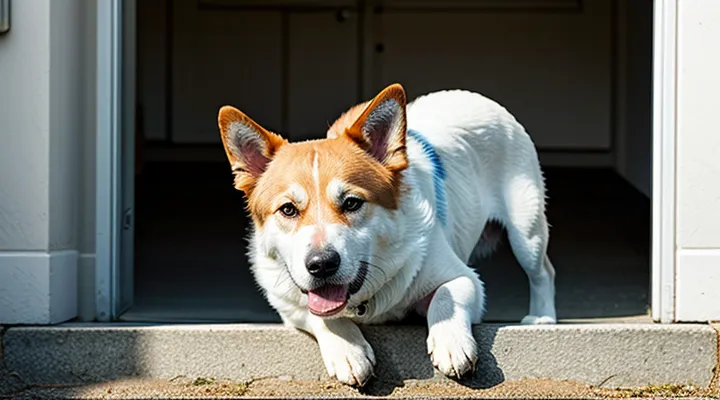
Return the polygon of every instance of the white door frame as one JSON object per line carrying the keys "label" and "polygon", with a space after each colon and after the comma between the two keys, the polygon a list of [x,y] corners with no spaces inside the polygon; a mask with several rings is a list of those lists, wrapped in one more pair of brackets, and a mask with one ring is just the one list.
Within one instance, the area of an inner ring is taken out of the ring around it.
{"label": "white door frame", "polygon": [[96,320],[109,321],[115,318],[119,293],[117,286],[120,262],[121,218],[121,205],[122,199],[120,175],[121,162],[122,80],[122,0],[103,0],[97,2],[97,17],[96,110],[96,247],[95,294]]}
{"label": "white door frame", "polygon": [[[121,292],[118,287],[120,270],[121,212],[122,197],[120,175],[121,170],[122,70],[122,0],[105,0],[98,2],[97,19],[97,112],[96,185],[96,259],[95,294],[96,318],[102,322],[115,319]],[[654,0],[653,111],[653,149],[652,252],[651,304],[653,320],[665,323],[675,322],[675,267],[676,247],[675,243],[676,129],[676,100],[677,0]]]}
{"label": "white door frame", "polygon": [[676,107],[677,23],[677,0],[655,0],[654,4],[653,69],[653,159],[652,234],[652,290],[651,307],[653,320],[664,323],[675,322],[675,308],[676,246],[675,239],[676,205]]}
{"label": "white door frame", "polygon": [[133,298],[134,206],[134,144],[135,128],[136,0],[110,0],[97,2],[97,96],[96,203],[96,258],[95,293],[96,319],[100,321],[114,320],[132,304]]}

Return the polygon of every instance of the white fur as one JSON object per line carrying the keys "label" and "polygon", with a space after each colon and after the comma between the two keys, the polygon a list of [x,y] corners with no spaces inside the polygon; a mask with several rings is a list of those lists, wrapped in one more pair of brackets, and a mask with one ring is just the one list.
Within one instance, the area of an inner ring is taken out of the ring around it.
{"label": "white fur", "polygon": [[[456,90],[437,92],[419,98],[407,106],[407,127],[422,133],[434,146],[446,168],[447,223],[444,227],[435,218],[436,208],[431,164],[419,144],[409,138],[407,144],[409,167],[403,174],[405,189],[398,210],[392,211],[364,204],[350,225],[328,225],[324,227],[327,241],[340,253],[342,261],[336,282],[350,282],[357,273],[361,260],[373,265],[361,290],[351,297],[343,314],[329,318],[317,317],[307,310],[307,297],[300,288],[309,289],[313,282],[303,263],[315,226],[306,227],[293,234],[283,233],[273,219],[282,217],[274,215],[252,234],[250,250],[254,274],[272,306],[279,312],[286,324],[307,331],[316,337],[329,374],[348,384],[362,384],[371,376],[375,359],[372,349],[362,335],[356,324],[377,323],[404,317],[421,300],[435,291],[427,311],[429,334],[427,341],[432,363],[445,374],[459,376],[471,370],[476,360],[476,344],[470,326],[481,322],[484,312],[485,295],[483,285],[475,271],[468,266],[487,222],[493,219],[505,226],[515,256],[530,279],[530,310],[523,323],[554,323],[556,319],[554,301],[554,270],[546,254],[549,233],[544,213],[544,184],[534,145],[522,126],[500,105],[476,93]],[[327,189],[327,196],[337,195],[342,182],[334,181]],[[361,302],[367,302],[367,312],[360,317],[356,311]],[[315,156],[313,177],[322,165]],[[319,196],[319,193],[303,193],[298,196]]]}

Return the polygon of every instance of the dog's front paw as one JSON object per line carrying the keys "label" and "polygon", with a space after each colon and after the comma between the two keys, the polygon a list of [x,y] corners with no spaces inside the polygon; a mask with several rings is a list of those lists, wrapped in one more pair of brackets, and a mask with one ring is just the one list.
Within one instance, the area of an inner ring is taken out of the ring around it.
{"label": "dog's front paw", "polygon": [[446,322],[434,324],[430,329],[427,341],[428,351],[434,365],[446,376],[460,378],[467,372],[474,371],[477,358],[477,345],[471,331]]}
{"label": "dog's front paw", "polygon": [[339,337],[328,337],[319,342],[322,357],[329,375],[336,378],[341,382],[350,385],[354,385],[363,386],[372,375],[375,362],[375,357],[373,349],[367,341],[363,339],[357,343],[352,343]]}
{"label": "dog's front paw", "polygon": [[521,324],[526,325],[548,325],[556,323],[556,319],[552,317],[548,316],[539,316],[527,315],[521,320]]}

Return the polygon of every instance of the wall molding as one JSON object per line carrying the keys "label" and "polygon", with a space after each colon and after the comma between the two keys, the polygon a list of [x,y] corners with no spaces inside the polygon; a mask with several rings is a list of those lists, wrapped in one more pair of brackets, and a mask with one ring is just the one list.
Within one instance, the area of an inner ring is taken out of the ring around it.
{"label": "wall molding", "polygon": [[55,324],[75,318],[77,314],[78,280],[78,252],[74,250],[64,250],[60,251],[12,251],[0,252],[0,324]]}
{"label": "wall molding", "polygon": [[675,316],[677,321],[688,322],[704,322],[720,320],[720,270],[720,249],[679,249],[677,253],[677,264],[683,267],[677,269],[676,284],[676,297],[683,300],[676,303]]}

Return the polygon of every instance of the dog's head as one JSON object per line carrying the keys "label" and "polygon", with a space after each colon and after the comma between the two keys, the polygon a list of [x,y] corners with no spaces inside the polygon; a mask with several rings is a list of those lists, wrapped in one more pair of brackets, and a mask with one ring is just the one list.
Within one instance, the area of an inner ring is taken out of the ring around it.
{"label": "dog's head", "polygon": [[399,207],[402,171],[407,168],[406,139],[406,97],[402,86],[395,84],[386,88],[371,101],[355,107],[341,117],[330,129],[326,139],[293,143],[267,130],[233,107],[223,107],[219,114],[219,125],[225,149],[235,177],[235,187],[245,193],[255,229],[257,250],[285,265],[291,282],[308,295],[308,309],[314,314],[327,317],[339,314],[353,295],[366,296],[375,292],[395,272],[391,263],[379,267],[376,257],[392,243],[392,213]]}

